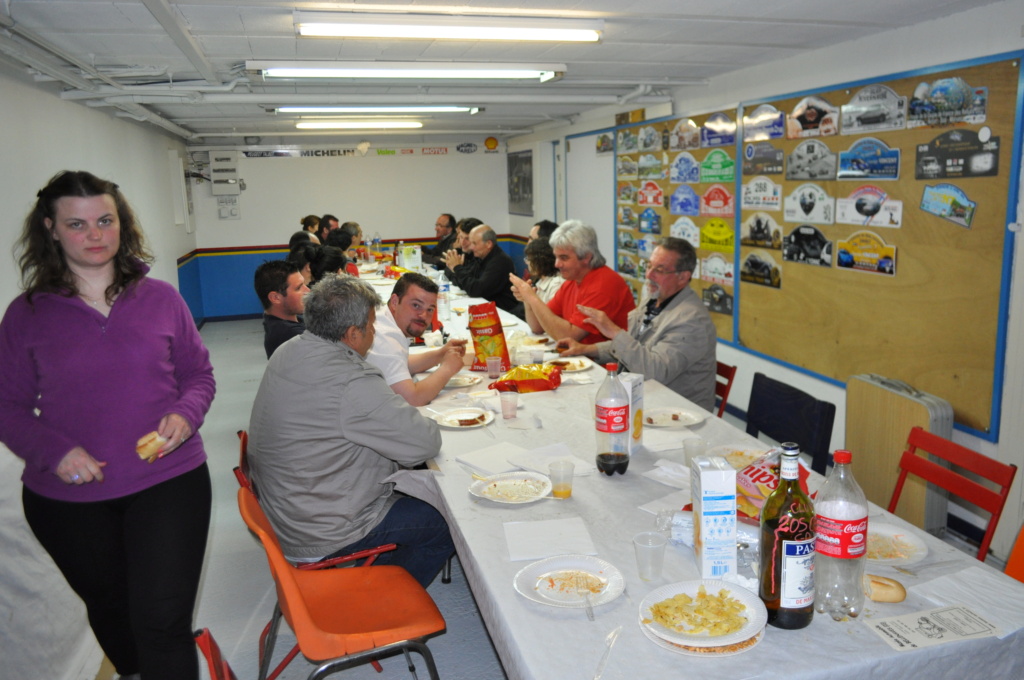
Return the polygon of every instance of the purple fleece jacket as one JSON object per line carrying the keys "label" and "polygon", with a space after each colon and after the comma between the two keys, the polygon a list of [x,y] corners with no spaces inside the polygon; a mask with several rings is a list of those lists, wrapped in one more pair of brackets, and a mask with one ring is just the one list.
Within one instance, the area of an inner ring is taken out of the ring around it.
{"label": "purple fleece jacket", "polygon": [[[45,293],[33,295],[31,304],[24,293],[10,304],[0,325],[0,441],[27,463],[21,479],[27,488],[48,498],[78,502],[97,501],[129,495],[199,467],[207,458],[198,431],[214,397],[215,385],[209,356],[184,301],[170,284],[145,277],[117,297],[107,318],[78,298]],[[162,416],[175,412],[187,418],[194,433],[181,447],[151,464],[141,460],[134,450],[138,438],[156,429]],[[97,460],[106,462],[104,481],[68,486],[53,473],[62,459],[74,446],[81,446]]]}

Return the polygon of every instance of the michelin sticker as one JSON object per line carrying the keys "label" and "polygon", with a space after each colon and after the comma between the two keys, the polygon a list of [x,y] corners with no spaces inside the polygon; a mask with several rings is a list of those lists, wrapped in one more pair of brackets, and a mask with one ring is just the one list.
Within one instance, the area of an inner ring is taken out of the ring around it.
{"label": "michelin sticker", "polygon": [[848,135],[904,129],[906,125],[907,99],[898,95],[886,85],[871,85],[860,90],[851,98],[850,102],[841,107],[841,134]]}
{"label": "michelin sticker", "polygon": [[969,200],[963,190],[952,184],[943,183],[935,186],[925,186],[920,207],[924,211],[964,227],[970,228],[978,203]]}
{"label": "michelin sticker", "polygon": [[837,246],[836,267],[890,276],[894,276],[896,271],[896,247],[887,244],[879,235],[869,231],[859,231],[844,239],[837,240]]}
{"label": "michelin sticker", "polygon": [[871,185],[864,185],[857,189],[845,198],[836,198],[836,223],[876,227],[900,228],[902,224],[902,213],[903,205],[902,201],[890,198],[886,192],[879,187]]}
{"label": "michelin sticker", "polygon": [[947,131],[930,142],[918,145],[915,166],[915,179],[951,179],[975,177],[996,176],[1000,173],[998,164],[1000,143],[1000,137],[991,137],[991,129],[986,126],[976,132],[966,129],[958,129]]}
{"label": "michelin sticker", "polygon": [[901,152],[899,148],[891,148],[884,142],[876,138],[867,137],[857,140],[847,151],[840,151],[837,177],[842,180],[857,179],[886,180],[895,180],[899,178]]}
{"label": "michelin sticker", "polygon": [[782,248],[784,261],[827,267],[831,267],[833,245],[818,228],[812,225],[803,225],[795,228],[783,240]]}
{"label": "michelin sticker", "polygon": [[770,178],[763,176],[756,176],[744,185],[742,189],[741,206],[743,210],[762,210],[777,211],[781,210],[782,186],[773,182]]}
{"label": "michelin sticker", "polygon": [[821,224],[833,224],[835,215],[835,200],[817,185],[812,183],[806,183],[797,187],[789,196],[784,199],[784,220],[790,222],[811,222]]}
{"label": "michelin sticker", "polygon": [[785,137],[785,114],[772,105],[763,104],[756,107],[752,113],[743,117],[743,141],[750,142],[780,138]]}

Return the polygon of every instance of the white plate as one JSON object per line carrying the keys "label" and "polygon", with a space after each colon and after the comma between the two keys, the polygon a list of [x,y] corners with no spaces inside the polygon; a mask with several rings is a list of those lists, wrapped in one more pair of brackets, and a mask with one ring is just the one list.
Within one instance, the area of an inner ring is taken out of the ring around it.
{"label": "white plate", "polygon": [[[441,426],[456,429],[470,429],[484,426],[492,422],[494,418],[493,413],[485,409],[469,407],[446,410],[440,414],[431,414],[431,417]],[[472,424],[460,425],[458,420],[471,420],[480,418],[483,415],[483,420]]]}
{"label": "white plate", "polygon": [[482,377],[478,375],[471,375],[459,373],[452,376],[445,386],[447,388],[457,388],[475,385],[481,382]]}
{"label": "white plate", "polygon": [[650,606],[683,593],[693,597],[697,596],[699,585],[703,584],[708,595],[717,595],[721,589],[728,590],[732,596],[745,606],[747,623],[737,631],[724,635],[711,637],[706,634],[691,634],[678,632],[653,621],[641,624],[656,636],[671,643],[693,647],[720,647],[748,640],[764,628],[767,621],[767,612],[765,606],[757,595],[737,585],[718,580],[694,580],[667,585],[654,590],[645,597],[639,608],[640,619],[651,619]]}
{"label": "white plate", "polygon": [[595,365],[588,357],[580,356],[575,356],[555,359],[545,362],[548,365],[557,365],[563,362],[567,365],[561,367],[562,372],[569,373],[578,372],[588,370]]}
{"label": "white plate", "polygon": [[529,336],[522,339],[521,344],[523,347],[535,349],[550,347],[555,345],[555,341],[547,336]]}
{"label": "white plate", "polygon": [[499,503],[512,504],[530,503],[542,499],[550,494],[552,487],[550,480],[547,476],[528,471],[517,471],[492,475],[486,479],[476,480],[469,486],[469,492],[474,496]]}
{"label": "white plate", "polygon": [[[624,580],[622,574],[614,565],[598,557],[586,555],[561,555],[544,559],[526,566],[515,575],[514,584],[515,590],[528,599],[546,605],[565,608],[585,608],[584,597],[576,593],[574,579],[577,573],[583,573],[587,581],[593,585],[590,599],[593,606],[603,605],[619,597],[624,590]],[[592,592],[599,587],[600,592]]]}
{"label": "white plate", "polygon": [[716,456],[723,457],[729,462],[731,466],[738,470],[742,469],[762,456],[769,449],[766,447],[759,447],[747,445],[724,445],[711,448],[706,451],[706,456]]}
{"label": "white plate", "polygon": [[677,408],[654,408],[643,412],[644,427],[688,427],[703,422],[707,417],[707,413]]}
{"label": "white plate", "polygon": [[[868,522],[868,558],[873,564],[902,566],[916,563],[928,556],[928,548],[923,540],[909,531],[890,524]],[[882,556],[872,557],[880,553]]]}
{"label": "white plate", "polygon": [[642,622],[642,620],[638,620],[639,626],[646,637],[660,647],[669,651],[683,655],[716,658],[727,656],[732,656],[743,653],[756,646],[764,637],[764,628],[755,635],[753,643],[741,649],[722,651],[709,651],[719,649],[715,647],[706,647],[698,648],[694,646],[682,646],[663,640],[650,631]]}

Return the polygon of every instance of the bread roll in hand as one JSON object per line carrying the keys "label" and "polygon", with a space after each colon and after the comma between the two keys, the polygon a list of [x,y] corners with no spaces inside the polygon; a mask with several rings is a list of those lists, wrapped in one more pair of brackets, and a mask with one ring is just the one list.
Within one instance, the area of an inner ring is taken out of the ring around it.
{"label": "bread roll in hand", "polygon": [[155,431],[145,435],[137,441],[136,450],[141,459],[151,463],[157,458],[159,452],[163,446],[168,440],[160,435]]}
{"label": "bread roll in hand", "polygon": [[866,596],[872,601],[894,603],[902,602],[906,597],[906,591],[903,585],[899,582],[893,579],[872,574],[865,574],[863,578],[863,590]]}

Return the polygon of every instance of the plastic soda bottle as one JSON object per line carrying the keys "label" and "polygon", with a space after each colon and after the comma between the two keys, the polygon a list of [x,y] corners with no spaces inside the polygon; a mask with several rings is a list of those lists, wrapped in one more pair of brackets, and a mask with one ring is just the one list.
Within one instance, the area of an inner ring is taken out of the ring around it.
{"label": "plastic soda bottle", "polygon": [[610,476],[616,473],[624,474],[629,465],[628,442],[629,438],[630,406],[629,395],[618,377],[618,364],[610,363],[605,366],[607,373],[595,399],[595,423],[597,438],[596,463],[599,470]]}
{"label": "plastic soda bottle", "polygon": [[852,453],[846,450],[837,450],[834,454],[834,465],[815,501],[817,518],[816,533],[815,579],[816,583],[815,607],[818,613],[827,613],[835,620],[840,621],[859,616],[864,604],[863,579],[867,545],[868,511],[866,497],[854,478],[851,467]]}

